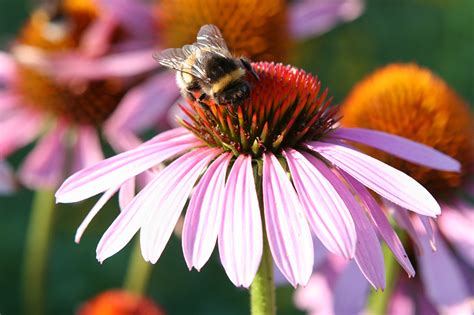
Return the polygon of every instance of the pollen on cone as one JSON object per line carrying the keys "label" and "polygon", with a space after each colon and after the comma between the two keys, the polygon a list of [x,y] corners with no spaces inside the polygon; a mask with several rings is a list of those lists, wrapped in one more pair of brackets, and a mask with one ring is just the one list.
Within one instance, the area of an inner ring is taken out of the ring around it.
{"label": "pollen on cone", "polygon": [[379,130],[394,134],[425,144],[445,153],[462,163],[462,174],[438,171],[406,162],[382,152],[373,149],[365,148],[370,154],[405,172],[433,191],[444,192],[449,188],[458,187],[469,173],[473,171],[474,163],[474,120],[464,100],[458,95],[440,78],[428,70],[413,64],[392,64],[376,71],[356,85],[343,104],[341,109],[343,117],[342,124],[347,127],[358,127]]}

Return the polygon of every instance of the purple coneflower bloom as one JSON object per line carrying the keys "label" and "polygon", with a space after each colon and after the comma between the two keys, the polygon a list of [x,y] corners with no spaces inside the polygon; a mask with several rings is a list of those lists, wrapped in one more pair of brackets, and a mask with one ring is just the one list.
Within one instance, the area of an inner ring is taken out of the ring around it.
{"label": "purple coneflower bloom", "polygon": [[[471,314],[474,310],[474,274],[472,270],[474,264],[474,207],[467,199],[474,199],[474,119],[466,102],[453,91],[444,81],[429,70],[413,64],[391,64],[374,72],[355,86],[342,107],[344,126],[367,128],[387,132],[419,142],[434,148],[460,161],[462,171],[457,173],[436,170],[409,163],[386,154],[366,147],[364,151],[402,170],[425,185],[440,203],[442,212],[436,221],[421,214],[410,213],[398,205],[385,201],[380,206],[390,214],[406,236],[410,257],[416,260],[420,276],[410,281],[401,275],[394,280],[395,291],[388,310],[388,314]],[[336,312],[344,305],[348,309],[360,311],[364,309],[369,290],[354,292],[352,282],[346,286],[343,294],[337,293],[333,286],[326,295],[331,296],[329,308]],[[308,291],[316,289],[308,286],[297,293],[297,305],[315,314],[327,314],[317,312],[325,301],[316,302]],[[334,273],[330,277],[329,283],[350,283],[339,278],[348,276]],[[353,129],[352,141],[367,135],[363,130]],[[358,270],[353,269],[349,277],[357,277]],[[352,299],[347,298],[352,294],[357,296]]]}
{"label": "purple coneflower bloom", "polygon": [[[68,79],[56,76],[47,69],[51,61],[61,54],[72,54],[92,58],[115,45],[128,42],[133,35],[128,30],[133,28],[127,20],[122,23],[115,11],[105,9],[102,12],[95,2],[69,0],[58,3],[58,7],[41,7],[35,10],[11,48],[11,53],[0,52],[0,133],[0,159],[4,159],[20,148],[39,138],[38,142],[21,167],[19,175],[23,184],[31,188],[56,189],[63,180],[65,175],[70,174],[103,159],[103,155],[98,132],[111,117],[127,114],[114,112],[126,90],[136,83],[138,78],[123,80],[110,77],[97,80]],[[127,140],[109,133],[107,140],[116,149],[123,147],[122,143]],[[91,43],[100,41],[102,49]],[[72,159],[68,161],[69,153]]]}
{"label": "purple coneflower bloom", "polygon": [[[195,35],[201,26],[207,24],[214,24],[221,30],[232,53],[245,56],[254,61],[268,61],[289,62],[288,57],[292,54],[291,43],[322,34],[340,23],[355,20],[364,10],[364,0],[302,0],[289,2],[282,0],[255,0],[248,2],[242,2],[231,0],[220,1],[218,5],[212,1],[206,2],[193,0],[177,1],[163,0],[149,7],[149,12],[136,12],[136,20],[146,20],[146,25],[150,25],[149,21],[152,11],[155,25],[147,29],[136,42],[123,46],[127,49],[107,54],[102,58],[90,58],[82,56],[64,54],[61,58],[56,58],[51,64],[53,72],[62,77],[97,79],[105,77],[127,77],[154,71],[153,75],[126,95],[117,110],[124,115],[113,116],[107,123],[107,129],[114,134],[120,134],[131,142],[128,148],[132,148],[140,142],[134,135],[148,128],[163,129],[170,126],[170,112],[174,123],[174,114],[179,111],[176,105],[181,96],[175,84],[173,75],[168,71],[158,71],[162,69],[151,57],[154,52],[170,47],[180,47],[195,40]],[[128,14],[127,10],[119,10],[124,13]]]}
{"label": "purple coneflower bloom", "polygon": [[[141,250],[145,260],[154,264],[159,259],[189,198],[184,221],[182,240],[184,258],[189,268],[201,269],[209,258],[217,242],[221,261],[231,281],[237,286],[249,287],[259,267],[262,254],[264,229],[275,264],[292,285],[306,284],[311,276],[314,257],[312,232],[331,253],[354,259],[367,272],[366,277],[378,285],[384,281],[382,254],[376,232],[385,237],[397,256],[407,268],[411,267],[400,243],[382,211],[365,201],[372,197],[367,188],[410,211],[432,217],[440,213],[439,206],[427,190],[407,175],[348,146],[344,140],[355,133],[350,129],[337,128],[337,108],[328,108],[327,90],[320,94],[321,83],[314,77],[293,67],[261,62],[253,65],[261,80],[253,82],[251,97],[240,106],[221,106],[206,100],[207,107],[190,101],[190,107],[181,107],[188,118],[181,121],[184,128],[177,128],[159,135],[134,149],[98,163],[73,175],[61,186],[56,195],[58,202],[76,202],[104,192],[79,229],[76,240],[80,238],[84,229],[105,202],[120,188],[123,197],[131,192],[128,184],[137,175],[144,173],[151,177],[150,181],[125,207],[100,240],[97,250],[97,258],[101,262],[121,250],[140,229]],[[456,171],[460,167],[456,161],[430,148],[399,137],[366,130],[371,141],[360,141],[416,163],[426,164],[440,169]],[[159,171],[153,168],[161,162],[167,165]]]}

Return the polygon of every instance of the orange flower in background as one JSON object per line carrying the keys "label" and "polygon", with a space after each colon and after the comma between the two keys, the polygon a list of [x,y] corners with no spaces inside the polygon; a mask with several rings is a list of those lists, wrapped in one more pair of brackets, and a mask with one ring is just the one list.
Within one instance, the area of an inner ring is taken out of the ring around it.
{"label": "orange flower in background", "polygon": [[152,315],[165,315],[164,311],[150,299],[124,291],[118,290],[110,290],[100,294],[82,305],[75,315]]}
{"label": "orange flower in background", "polygon": [[465,101],[441,79],[430,71],[413,64],[392,64],[375,72],[356,85],[345,101],[342,108],[343,126],[365,128],[378,130],[401,136],[427,145],[447,154],[461,162],[462,166],[462,173],[444,172],[427,168],[409,163],[380,152],[372,151],[378,158],[400,169],[414,177],[431,191],[439,194],[443,194],[460,186],[474,172],[474,120]]}

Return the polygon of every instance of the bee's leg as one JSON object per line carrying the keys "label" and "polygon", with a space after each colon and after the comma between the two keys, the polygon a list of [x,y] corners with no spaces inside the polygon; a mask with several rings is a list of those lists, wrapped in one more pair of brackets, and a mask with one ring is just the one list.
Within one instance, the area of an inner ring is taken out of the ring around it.
{"label": "bee's leg", "polygon": [[203,93],[202,93],[197,100],[197,101],[203,109],[208,110],[209,110],[209,106],[203,102],[204,100],[208,98],[207,94]]}
{"label": "bee's leg", "polygon": [[243,65],[246,69],[248,71],[253,75],[255,79],[260,80],[260,79],[258,75],[253,68],[250,63],[246,58],[241,57],[240,60]]}

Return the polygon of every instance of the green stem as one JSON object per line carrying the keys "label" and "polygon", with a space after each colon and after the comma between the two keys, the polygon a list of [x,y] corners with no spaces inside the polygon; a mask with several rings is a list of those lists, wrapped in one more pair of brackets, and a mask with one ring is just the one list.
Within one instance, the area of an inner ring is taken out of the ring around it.
{"label": "green stem", "polygon": [[383,247],[383,253],[385,265],[386,275],[386,287],[383,292],[373,291],[369,297],[368,308],[370,314],[377,315],[382,315],[387,313],[388,305],[391,297],[395,288],[396,284],[400,271],[400,267],[395,259],[393,254],[389,248],[384,244]]}
{"label": "green stem", "polygon": [[255,174],[256,180],[257,196],[258,194],[260,208],[261,210],[263,234],[263,250],[261,263],[253,282],[252,283],[250,288],[251,304],[251,315],[276,315],[276,302],[274,281],[273,268],[273,262],[266,233],[263,210],[264,204],[263,206],[262,182],[262,164],[258,163]]}
{"label": "green stem", "polygon": [[151,274],[152,268],[152,264],[145,262],[141,254],[139,239],[137,238],[132,252],[130,258],[129,265],[126,276],[124,282],[124,287],[127,291],[135,293],[140,295],[144,295],[146,291]]}
{"label": "green stem", "polygon": [[23,277],[22,292],[23,305],[25,314],[44,314],[44,294],[46,291],[44,283],[47,261],[53,228],[55,203],[54,191],[46,191],[38,190],[35,194],[32,206],[29,224],[26,236]]}
{"label": "green stem", "polygon": [[251,315],[272,315],[276,314],[275,300],[275,293],[273,271],[273,263],[267,239],[264,232],[264,242],[262,259],[261,264],[252,284],[250,289],[251,301]]}

